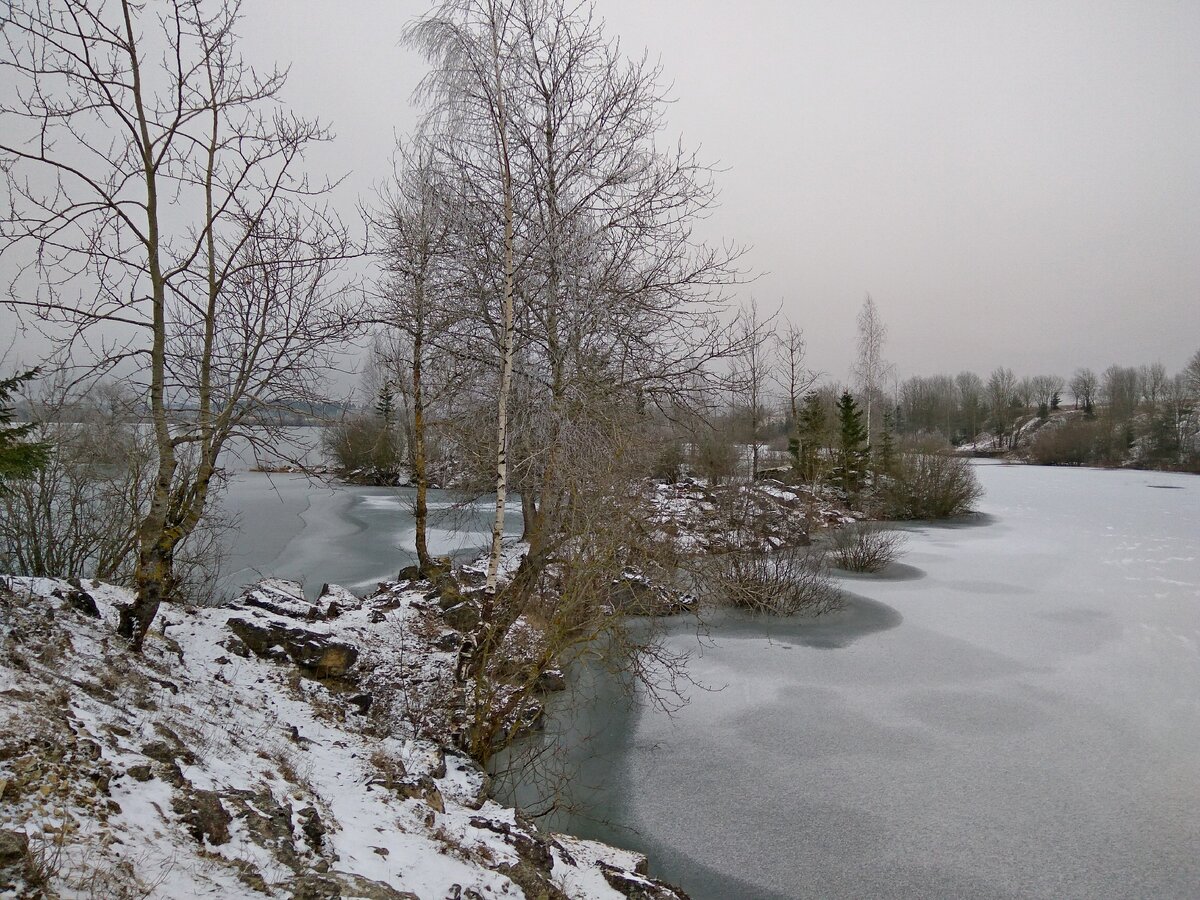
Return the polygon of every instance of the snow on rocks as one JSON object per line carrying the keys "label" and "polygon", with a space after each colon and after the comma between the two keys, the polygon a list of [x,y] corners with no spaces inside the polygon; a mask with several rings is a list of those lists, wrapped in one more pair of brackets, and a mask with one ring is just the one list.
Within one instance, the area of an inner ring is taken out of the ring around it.
{"label": "snow on rocks", "polygon": [[649,521],[661,536],[671,541],[681,553],[719,553],[735,551],[770,551],[782,547],[808,544],[810,530],[841,524],[856,519],[833,492],[804,485],[788,485],[769,479],[710,486],[689,477],[673,483],[651,482],[644,493],[651,510]]}
{"label": "snow on rocks", "polygon": [[545,834],[488,798],[488,776],[449,741],[456,713],[455,642],[427,585],[389,584],[365,599],[331,585],[311,604],[294,583],[270,579],[250,589],[227,608],[166,608],[140,656],[131,655],[113,632],[120,606],[133,599],[120,589],[84,582],[7,578],[0,588],[0,897],[64,896],[367,898],[438,900],[445,898],[680,898],[684,895],[645,876],[645,859],[604,845]]}

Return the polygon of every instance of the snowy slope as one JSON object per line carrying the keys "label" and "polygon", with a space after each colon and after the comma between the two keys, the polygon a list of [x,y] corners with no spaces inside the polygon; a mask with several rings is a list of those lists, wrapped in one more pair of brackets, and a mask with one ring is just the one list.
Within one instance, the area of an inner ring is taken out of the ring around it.
{"label": "snowy slope", "polygon": [[670,898],[684,895],[645,877],[645,858],[595,843],[544,834],[486,797],[487,778],[472,761],[448,749],[455,722],[455,635],[414,585],[384,585],[366,600],[332,586],[314,607],[292,582],[265,581],[227,608],[165,610],[141,657],[130,655],[114,632],[118,605],[131,599],[119,589],[86,583],[82,592],[61,581],[8,578],[0,589],[0,897],[321,898]]}

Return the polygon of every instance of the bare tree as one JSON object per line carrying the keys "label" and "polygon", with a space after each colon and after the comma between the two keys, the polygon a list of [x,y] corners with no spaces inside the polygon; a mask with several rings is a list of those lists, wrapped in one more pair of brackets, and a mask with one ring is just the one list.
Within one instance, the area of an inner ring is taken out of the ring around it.
{"label": "bare tree", "polygon": [[884,385],[892,371],[892,366],[885,361],[882,354],[887,335],[887,327],[880,316],[873,298],[868,293],[856,321],[858,329],[856,359],[853,369],[853,375],[863,399],[865,410],[865,424],[868,438],[872,433],[873,410],[878,404]]}
{"label": "bare tree", "polygon": [[1164,397],[1168,389],[1168,378],[1165,367],[1160,361],[1148,366],[1144,365],[1139,368],[1139,385],[1141,393],[1141,399],[1147,404],[1153,407]]}
{"label": "bare tree", "polygon": [[1099,382],[1095,373],[1090,368],[1081,368],[1076,370],[1070,381],[1070,388],[1077,409],[1082,408],[1085,413],[1090,415],[1093,409],[1097,398]]}
{"label": "bare tree", "polygon": [[1033,402],[1037,405],[1039,414],[1048,413],[1054,406],[1064,385],[1064,381],[1060,376],[1052,375],[1039,375],[1028,379]]}
{"label": "bare tree", "polygon": [[1185,367],[1182,374],[1191,392],[1193,397],[1200,398],[1200,349],[1191,358]]}
{"label": "bare tree", "polygon": [[313,399],[321,372],[348,326],[330,279],[350,247],[340,223],[312,202],[326,186],[310,184],[298,170],[304,148],[330,136],[322,126],[288,115],[277,106],[285,75],[277,69],[261,76],[236,54],[237,0],[180,0],[160,9],[126,0],[15,0],[4,13],[1,64],[12,80],[14,100],[0,110],[9,200],[0,238],[0,253],[23,262],[6,302],[36,317],[59,343],[61,358],[78,366],[85,357],[92,372],[118,374],[143,397],[154,433],[155,478],[138,530],[135,604],[123,612],[119,630],[139,649],[162,601],[173,596],[175,554],[205,513],[222,450],[231,437],[268,418],[272,410]]}
{"label": "bare tree", "polygon": [[[710,170],[680,148],[664,152],[653,145],[665,106],[656,67],[623,58],[616,43],[606,38],[591,5],[551,0],[443,3],[412,31],[440,68],[436,80],[438,101],[472,110],[468,126],[458,117],[453,141],[443,142],[447,164],[455,170],[478,241],[463,241],[485,265],[478,276],[481,323],[497,337],[506,332],[508,317],[489,314],[501,292],[487,281],[487,271],[506,271],[514,259],[512,341],[496,339],[498,369],[508,357],[511,370],[505,400],[504,487],[520,489],[531,560],[548,556],[572,512],[568,453],[616,388],[644,409],[674,403],[704,377],[708,360],[737,351],[728,326],[719,321],[719,286],[732,280],[736,249],[707,247],[693,238],[694,221],[715,202]],[[499,562],[499,531],[494,528],[492,560]],[[512,211],[495,216],[508,190]]]}
{"label": "bare tree", "polygon": [[462,382],[452,365],[460,348],[452,346],[454,325],[465,316],[453,274],[454,235],[448,195],[432,144],[420,143],[398,147],[394,181],[380,193],[381,210],[370,215],[382,236],[385,280],[381,290],[381,317],[402,339],[391,347],[390,360],[409,411],[409,459],[415,490],[414,510],[415,544],[419,568],[427,571],[432,563],[427,540],[429,471],[429,412]]}
{"label": "bare tree", "polygon": [[967,370],[958,374],[955,379],[959,411],[964,432],[969,440],[974,440],[979,432],[985,406],[985,384],[978,374]]}
{"label": "bare tree", "polygon": [[1105,370],[1101,378],[1101,394],[1107,406],[1107,414],[1114,421],[1123,422],[1131,418],[1136,410],[1140,395],[1140,380],[1138,368],[1112,365]]}
{"label": "bare tree", "polygon": [[997,367],[991,374],[986,385],[989,409],[993,431],[997,438],[999,447],[1003,448],[1006,439],[1011,442],[1012,437],[1011,433],[1015,417],[1014,407],[1019,403],[1017,396],[1017,380],[1012,370],[1006,367]]}
{"label": "bare tree", "polygon": [[897,401],[906,430],[910,432],[933,432],[940,431],[951,438],[952,422],[956,408],[955,381],[947,375],[933,376],[914,376],[901,383],[898,392]]}
{"label": "bare tree", "polygon": [[739,320],[740,337],[743,348],[736,361],[733,382],[735,407],[740,408],[745,417],[751,452],[750,479],[755,480],[758,474],[763,421],[766,411],[766,394],[768,382],[776,379],[773,361],[767,345],[774,332],[769,330],[773,316],[764,322],[760,317],[757,302],[752,297]]}
{"label": "bare tree", "polygon": [[441,145],[453,149],[454,163],[465,177],[458,183],[471,186],[476,200],[497,205],[502,232],[499,284],[485,282],[486,296],[498,300],[499,316],[495,324],[499,376],[496,388],[495,505],[487,577],[488,594],[495,595],[501,552],[509,477],[508,466],[509,435],[508,405],[511,397],[515,343],[515,279],[516,201],[510,112],[517,59],[514,49],[517,26],[515,0],[445,0],[406,30],[406,42],[424,54],[433,67],[421,90],[432,103],[427,127],[452,138]]}
{"label": "bare tree", "polygon": [[803,397],[816,384],[821,374],[805,366],[807,346],[803,329],[787,321],[777,339],[776,351],[777,361],[775,368],[780,386],[786,393],[791,426],[794,431],[799,418],[800,403]]}

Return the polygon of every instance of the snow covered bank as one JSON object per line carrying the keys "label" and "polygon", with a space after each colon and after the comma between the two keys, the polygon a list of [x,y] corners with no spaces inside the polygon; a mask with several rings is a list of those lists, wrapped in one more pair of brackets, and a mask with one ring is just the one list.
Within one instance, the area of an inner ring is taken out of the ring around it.
{"label": "snow covered bank", "polygon": [[363,600],[334,585],[311,604],[293,582],[266,581],[222,609],[167,609],[140,657],[130,655],[114,633],[117,607],[131,598],[118,589],[85,583],[82,590],[60,581],[8,578],[0,587],[0,897],[61,897],[383,898],[680,898],[683,894],[644,876],[644,857],[591,842],[545,834],[487,797],[488,778],[472,761],[451,749],[463,690],[455,676],[456,651],[463,637],[445,623],[441,607],[426,596],[428,585],[387,584]]}

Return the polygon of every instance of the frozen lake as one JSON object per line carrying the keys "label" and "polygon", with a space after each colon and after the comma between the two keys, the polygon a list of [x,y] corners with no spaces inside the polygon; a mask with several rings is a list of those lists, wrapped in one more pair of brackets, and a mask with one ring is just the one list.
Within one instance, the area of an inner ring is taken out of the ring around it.
{"label": "frozen lake", "polygon": [[[222,569],[218,592],[226,596],[266,575],[302,581],[308,594],[315,597],[324,582],[338,583],[360,593],[370,590],[381,580],[394,578],[399,569],[416,562],[412,505],[415,489],[334,485],[301,476],[241,472],[233,476],[220,507],[236,517],[237,527],[226,537],[227,553]],[[464,504],[445,491],[429,491],[430,522],[427,537],[433,555],[473,556],[488,546],[495,498]],[[521,532],[520,501],[506,506],[506,533],[517,537]]]}
{"label": "frozen lake", "polygon": [[843,586],[861,598],[854,610],[817,626],[728,615],[714,624],[707,643],[679,624],[668,638],[674,649],[694,651],[690,672],[711,690],[690,690],[687,705],[672,717],[648,710],[623,712],[613,687],[598,679],[593,705],[559,726],[576,729],[570,765],[577,785],[599,788],[581,812],[558,823],[647,851],[655,873],[679,883],[697,900],[847,897],[1069,898],[1200,897],[1200,477],[981,464],[982,516],[971,526],[909,528],[908,549],[890,577],[844,579]]}

